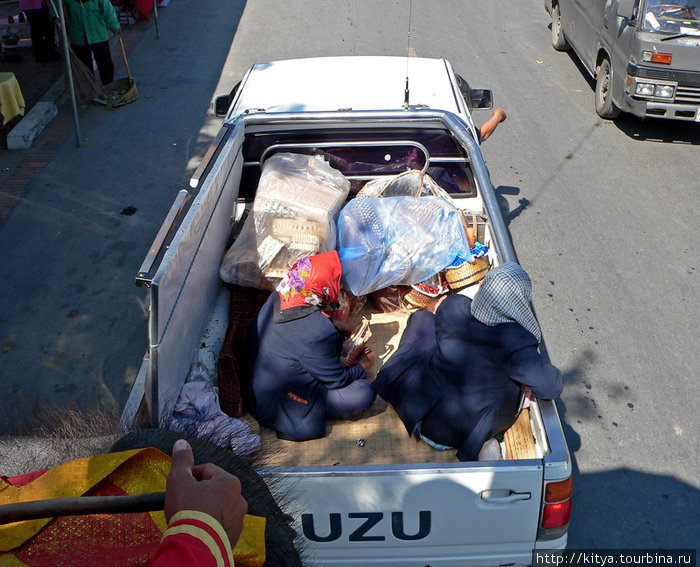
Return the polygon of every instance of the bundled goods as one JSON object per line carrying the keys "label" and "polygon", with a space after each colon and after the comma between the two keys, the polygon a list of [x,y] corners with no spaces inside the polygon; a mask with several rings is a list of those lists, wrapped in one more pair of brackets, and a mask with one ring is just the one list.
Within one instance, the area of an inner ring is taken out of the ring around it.
{"label": "bundled goods", "polygon": [[425,280],[444,269],[458,257],[472,259],[459,211],[450,201],[437,196],[414,197],[354,198],[341,211],[338,222],[338,251],[343,269],[343,284],[355,295],[363,295],[393,285],[411,285]]}
{"label": "bundled goods", "polygon": [[350,336],[344,341],[340,357],[340,361],[343,366],[351,366],[357,362],[364,351],[372,335],[368,320],[363,318],[359,325],[355,328]]}
{"label": "bundled goods", "polygon": [[246,220],[240,234],[226,254],[220,266],[220,276],[225,282],[243,286],[273,290],[298,259],[333,250],[336,246],[336,218],[350,190],[350,182],[338,171],[334,169],[319,156],[285,153],[280,153],[269,158],[264,164],[251,213]]}
{"label": "bundled goods", "polygon": [[405,295],[411,290],[411,286],[389,286],[382,289],[375,291],[370,294],[371,301],[374,308],[383,313],[389,313],[403,309]]}
{"label": "bundled goods", "polygon": [[358,193],[356,197],[391,197],[408,196],[413,197],[436,196],[450,200],[449,194],[440,187],[429,175],[418,170],[410,170],[394,176],[382,177],[367,182]]}
{"label": "bundled goods", "polygon": [[462,257],[457,257],[448,267],[445,271],[445,278],[448,284],[451,289],[460,289],[480,282],[485,276],[491,267],[488,256],[489,248],[478,242],[479,232],[479,228],[477,218],[475,212],[462,210],[461,212],[463,225],[469,243],[471,255],[471,259],[466,259]]}

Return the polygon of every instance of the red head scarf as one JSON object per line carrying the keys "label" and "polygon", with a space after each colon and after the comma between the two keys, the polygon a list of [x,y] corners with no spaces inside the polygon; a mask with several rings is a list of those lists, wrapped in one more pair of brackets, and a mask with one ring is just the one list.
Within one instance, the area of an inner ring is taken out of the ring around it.
{"label": "red head scarf", "polygon": [[280,304],[275,314],[274,322],[283,322],[303,317],[314,311],[330,304],[338,304],[342,269],[338,254],[332,251],[304,258],[298,260],[276,288]]}

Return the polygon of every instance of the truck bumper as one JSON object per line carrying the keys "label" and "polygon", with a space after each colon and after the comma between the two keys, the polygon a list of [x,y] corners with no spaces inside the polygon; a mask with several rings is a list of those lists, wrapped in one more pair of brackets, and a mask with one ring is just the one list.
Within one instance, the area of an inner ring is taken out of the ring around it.
{"label": "truck bumper", "polygon": [[[631,63],[627,64],[627,79],[624,91],[624,103],[621,109],[643,118],[652,117],[700,122],[700,72],[674,69],[662,69]],[[672,100],[659,97],[644,97],[636,94],[636,88],[640,83],[657,88],[661,86],[672,87],[675,95]]]}
{"label": "truck bumper", "polygon": [[631,99],[627,99],[625,104],[622,109],[623,110],[639,117],[644,118],[650,117],[672,119],[694,122],[700,122],[700,105],[668,103]]}
{"label": "truck bumper", "polygon": [[537,540],[535,543],[535,551],[557,550],[560,551],[565,550],[568,542],[568,532],[558,538],[551,540]]}

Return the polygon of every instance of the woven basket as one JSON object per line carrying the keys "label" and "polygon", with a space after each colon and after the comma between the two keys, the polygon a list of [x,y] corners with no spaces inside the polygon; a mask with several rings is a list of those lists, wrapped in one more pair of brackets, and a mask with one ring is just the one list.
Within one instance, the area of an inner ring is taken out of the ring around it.
{"label": "woven basket", "polygon": [[475,258],[473,262],[466,262],[456,267],[445,270],[445,278],[449,287],[454,290],[460,289],[479,282],[483,279],[491,266],[486,256],[481,258]]}
{"label": "woven basket", "polygon": [[302,220],[291,218],[272,218],[272,234],[277,238],[286,243],[291,242],[295,236],[304,235],[315,235],[319,241],[323,234],[324,228],[322,224],[314,221]]}
{"label": "woven basket", "polygon": [[106,95],[107,107],[112,109],[134,102],[138,97],[138,93],[134,79],[130,78],[120,78],[104,86],[104,88]]}
{"label": "woven basket", "polygon": [[[447,283],[451,289],[460,289],[479,282],[483,279],[490,268],[490,263],[487,257],[474,258],[474,262],[466,262],[456,267],[447,269],[444,273]],[[470,210],[460,209],[461,218],[470,247],[473,247],[478,238],[478,222],[476,214]],[[467,218],[469,217],[471,221],[471,226]]]}
{"label": "woven basket", "polygon": [[439,299],[439,297],[431,297],[422,293],[414,288],[411,289],[403,298],[403,307],[407,309],[415,308],[419,309],[432,310]]}
{"label": "woven basket", "polygon": [[[433,311],[440,298],[449,290],[442,274],[438,274],[437,276],[428,280],[429,284],[423,282],[411,286],[409,290],[404,297],[403,300],[407,308],[414,308],[425,309]],[[434,281],[438,277],[438,282]],[[433,286],[437,284],[439,288]]]}

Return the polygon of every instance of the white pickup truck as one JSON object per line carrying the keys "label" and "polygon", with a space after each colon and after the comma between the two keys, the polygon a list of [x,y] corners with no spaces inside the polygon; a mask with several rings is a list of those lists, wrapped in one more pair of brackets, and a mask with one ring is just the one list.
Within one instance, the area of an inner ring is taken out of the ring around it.
{"label": "white pickup truck", "polygon": [[[222,128],[192,179],[193,197],[181,190],[136,278],[150,295],[149,346],[122,418],[127,427],[146,416],[153,424],[167,419],[199,348],[202,334],[224,286],[219,275],[219,264],[253,199],[264,161],[276,152],[320,152],[347,160],[356,155],[359,161],[343,172],[351,182],[350,199],[367,180],[405,171],[409,153],[429,175],[452,181],[445,186],[456,206],[474,211],[484,220],[479,237],[489,245],[492,266],[516,258],[488,176],[470,110],[491,106],[491,92],[474,90],[442,59],[383,57],[334,57],[280,61],[254,65],[234,92],[216,101],[228,108]],[[325,438],[299,443],[278,440],[273,432],[261,429],[260,473],[285,478],[287,512],[293,516],[301,547],[310,564],[341,566],[378,565],[404,567],[532,564],[532,551],[565,549],[571,500],[571,460],[554,401],[534,400],[518,433],[508,431],[502,445],[503,461],[459,462],[452,451],[439,452],[407,435],[394,411],[379,398],[362,419],[329,422]],[[376,313],[368,302],[362,313],[371,322],[378,367],[398,344],[407,313]],[[528,453],[518,452],[518,445],[529,445]]]}

